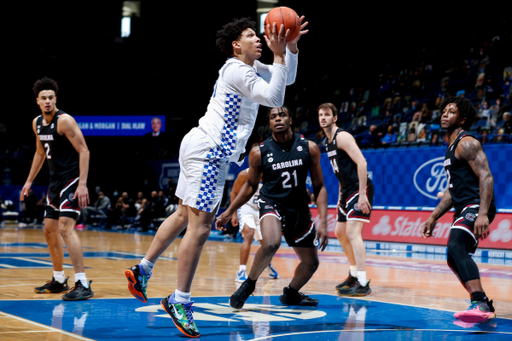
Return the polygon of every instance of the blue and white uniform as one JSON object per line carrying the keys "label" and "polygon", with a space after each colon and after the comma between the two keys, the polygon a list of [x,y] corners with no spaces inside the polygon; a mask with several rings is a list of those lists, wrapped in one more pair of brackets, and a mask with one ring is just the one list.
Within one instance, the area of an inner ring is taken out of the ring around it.
{"label": "blue and white uniform", "polygon": [[181,144],[179,157],[180,171],[176,194],[179,198],[183,200],[183,204],[207,212],[213,212],[221,200],[225,181],[226,167],[228,162],[238,162],[240,157],[245,151],[245,147],[254,127],[260,105],[271,107],[283,106],[286,85],[294,84],[297,70],[298,56],[287,49],[285,57],[286,66],[280,64],[266,65],[256,60],[253,67],[235,58],[230,58],[219,71],[219,75],[205,115],[199,121],[199,126],[191,130],[184,138]]}

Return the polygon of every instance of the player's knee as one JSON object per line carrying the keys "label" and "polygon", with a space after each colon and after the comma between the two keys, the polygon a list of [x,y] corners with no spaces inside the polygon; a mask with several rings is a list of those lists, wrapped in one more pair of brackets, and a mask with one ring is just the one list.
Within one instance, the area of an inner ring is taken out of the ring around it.
{"label": "player's knee", "polygon": [[279,241],[275,240],[268,240],[263,239],[261,245],[261,246],[265,251],[266,252],[274,254],[279,248],[281,243],[280,239]]}
{"label": "player's knee", "polygon": [[307,261],[305,264],[303,263],[305,265],[309,272],[314,273],[318,269],[319,265],[319,260],[318,258],[314,258],[312,259]]}
{"label": "player's knee", "polygon": [[343,241],[348,241],[348,239],[347,234],[345,229],[336,229],[335,231],[335,235],[338,240]]}

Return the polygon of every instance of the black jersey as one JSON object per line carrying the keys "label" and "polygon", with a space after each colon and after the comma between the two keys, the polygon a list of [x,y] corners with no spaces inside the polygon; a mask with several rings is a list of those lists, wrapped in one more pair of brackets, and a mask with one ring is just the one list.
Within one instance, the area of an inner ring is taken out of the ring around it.
{"label": "black jersey", "polygon": [[[342,188],[342,192],[357,190],[359,186],[358,169],[357,165],[346,152],[337,147],[336,138],[339,133],[344,131],[350,134],[350,133],[341,128],[338,128],[335,133],[332,140],[327,145],[327,151],[330,162],[335,175],[340,183]],[[366,183],[370,184],[371,180],[368,178]]]}
{"label": "black jersey", "polygon": [[[480,203],[480,197],[479,180],[466,160],[460,160],[455,157],[455,149],[462,138],[469,137],[476,138],[465,131],[462,131],[451,145],[447,149],[444,164],[448,181],[449,190],[452,198],[454,207],[458,211],[468,204],[475,204]],[[494,192],[493,195],[489,210],[492,211],[495,207]]]}
{"label": "black jersey", "polygon": [[309,149],[308,140],[303,137],[299,134],[295,134],[289,143],[283,144],[278,143],[271,138],[269,138],[260,144],[262,174],[262,179],[263,185],[260,190],[260,198],[261,198],[275,205],[281,206],[288,209],[295,210],[307,206],[309,202],[309,198],[306,187],[306,182],[311,163],[311,158]]}
{"label": "black jersey", "polygon": [[78,153],[65,135],[59,135],[57,131],[58,118],[65,113],[59,110],[54,116],[51,122],[46,125],[43,125],[43,115],[38,117],[36,123],[36,129],[37,133],[45,152],[49,167],[50,177],[54,179],[61,178],[73,178],[79,176],[79,157]]}

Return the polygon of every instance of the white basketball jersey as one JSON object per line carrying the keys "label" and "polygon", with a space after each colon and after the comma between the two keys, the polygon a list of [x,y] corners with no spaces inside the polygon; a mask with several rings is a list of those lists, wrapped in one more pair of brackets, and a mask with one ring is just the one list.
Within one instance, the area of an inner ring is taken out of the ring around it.
{"label": "white basketball jersey", "polygon": [[296,74],[298,54],[294,54],[287,50],[286,57],[286,67],[280,64],[266,65],[258,61],[251,66],[235,58],[230,58],[220,70],[216,84],[205,115],[199,121],[199,128],[203,130],[217,147],[212,150],[213,155],[219,158],[227,159],[231,162],[238,162],[240,155],[245,152],[245,146],[253,130],[260,104],[270,107],[277,107],[283,105],[286,85],[293,84]]}

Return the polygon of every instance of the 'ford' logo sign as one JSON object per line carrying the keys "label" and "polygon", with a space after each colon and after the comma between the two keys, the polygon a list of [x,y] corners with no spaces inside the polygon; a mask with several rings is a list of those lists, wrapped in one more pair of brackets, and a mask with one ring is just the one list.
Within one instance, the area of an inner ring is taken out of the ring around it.
{"label": "'ford' logo sign", "polygon": [[440,191],[445,191],[448,187],[446,173],[444,169],[444,156],[430,160],[419,167],[414,174],[414,185],[418,191],[427,197],[432,199],[437,200],[437,193]]}

